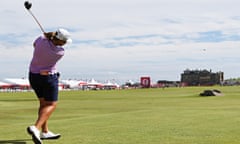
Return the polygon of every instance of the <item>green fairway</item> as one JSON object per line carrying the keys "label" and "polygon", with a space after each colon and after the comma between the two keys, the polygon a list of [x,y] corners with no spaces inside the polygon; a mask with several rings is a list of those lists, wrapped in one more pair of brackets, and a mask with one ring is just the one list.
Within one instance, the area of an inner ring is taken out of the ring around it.
{"label": "green fairway", "polygon": [[[62,137],[58,140],[42,141],[46,144],[240,144],[240,87],[234,87],[195,87],[175,88],[153,89],[120,90],[104,91],[66,91],[60,92],[58,107],[50,119],[49,123],[50,129],[54,132],[61,133]],[[37,115],[38,102],[33,92],[24,92],[22,93],[0,93],[0,144],[32,144],[31,138],[26,131],[26,127],[33,124]],[[223,96],[203,97],[198,96],[202,91],[208,89],[218,89],[224,94]]]}

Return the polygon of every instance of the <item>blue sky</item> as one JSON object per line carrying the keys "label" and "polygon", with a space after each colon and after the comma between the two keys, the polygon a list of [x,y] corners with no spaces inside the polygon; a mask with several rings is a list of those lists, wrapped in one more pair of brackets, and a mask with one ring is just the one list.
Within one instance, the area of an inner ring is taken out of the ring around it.
{"label": "blue sky", "polygon": [[[114,80],[123,82],[129,80],[139,81],[139,76],[151,76],[153,81],[162,80],[180,80],[180,74],[186,69],[210,69],[214,72],[223,71],[226,78],[231,78],[240,77],[240,60],[239,56],[240,48],[240,8],[239,10],[240,1],[236,0],[130,0],[90,0],[86,1],[80,0],[32,0],[33,6],[31,9],[38,19],[46,31],[54,31],[58,28],[66,28],[71,32],[73,43],[66,46],[66,53],[63,59],[58,63],[58,69],[62,74],[63,79],[73,78],[82,79],[110,80]],[[6,78],[16,78],[27,77],[28,67],[32,54],[32,42],[41,32],[38,26],[30,15],[23,7],[24,0],[11,0],[7,1],[1,1],[0,20],[0,64],[2,67],[0,73],[0,80]]]}

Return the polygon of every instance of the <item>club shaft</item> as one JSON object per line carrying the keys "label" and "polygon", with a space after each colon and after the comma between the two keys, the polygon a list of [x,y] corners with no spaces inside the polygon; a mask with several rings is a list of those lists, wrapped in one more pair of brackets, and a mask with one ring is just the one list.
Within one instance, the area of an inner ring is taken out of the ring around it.
{"label": "club shaft", "polygon": [[33,17],[35,21],[36,21],[40,28],[43,33],[45,33],[45,32],[43,28],[37,19],[31,11],[30,9],[28,10],[29,12]]}

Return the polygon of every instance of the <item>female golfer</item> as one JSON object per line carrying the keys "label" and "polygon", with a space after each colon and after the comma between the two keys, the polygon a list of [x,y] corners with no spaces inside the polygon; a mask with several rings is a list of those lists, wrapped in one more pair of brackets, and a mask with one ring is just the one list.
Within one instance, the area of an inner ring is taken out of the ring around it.
{"label": "female golfer", "polygon": [[42,144],[41,139],[57,139],[62,135],[52,133],[48,128],[48,120],[52,113],[55,109],[57,104],[58,98],[58,80],[59,74],[56,69],[56,63],[61,59],[64,54],[64,50],[63,45],[71,41],[69,32],[64,29],[59,29],[55,32],[44,33],[44,35],[37,38],[34,42],[34,48],[33,57],[30,64],[29,77],[30,84],[38,98],[39,102],[38,117],[34,125],[27,127],[27,132],[31,135],[33,140],[35,144]]}

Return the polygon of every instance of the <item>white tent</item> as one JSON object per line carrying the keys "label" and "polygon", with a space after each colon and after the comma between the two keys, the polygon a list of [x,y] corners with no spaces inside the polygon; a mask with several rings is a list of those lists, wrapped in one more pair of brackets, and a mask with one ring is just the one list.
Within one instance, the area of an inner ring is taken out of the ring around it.
{"label": "white tent", "polygon": [[77,89],[82,88],[83,85],[87,85],[87,82],[80,80],[75,80],[69,79],[71,80],[61,80],[62,83],[70,86],[68,87],[72,89]]}
{"label": "white tent", "polygon": [[113,83],[109,81],[108,82],[104,84],[104,88],[109,89],[115,89],[120,87],[117,83]]}
{"label": "white tent", "polygon": [[0,89],[6,89],[11,87],[12,85],[8,83],[2,82],[0,80]]}
{"label": "white tent", "polygon": [[20,78],[7,78],[3,80],[12,85],[12,88],[19,89],[30,89],[31,87],[29,83],[28,79]]}

